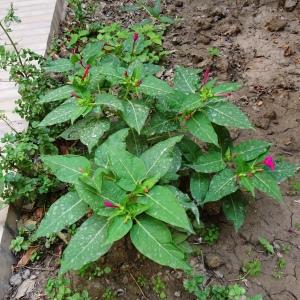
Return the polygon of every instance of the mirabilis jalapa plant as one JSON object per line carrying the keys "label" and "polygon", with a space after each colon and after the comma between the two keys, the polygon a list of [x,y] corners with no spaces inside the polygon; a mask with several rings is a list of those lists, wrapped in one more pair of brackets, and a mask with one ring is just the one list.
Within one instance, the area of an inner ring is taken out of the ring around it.
{"label": "mirabilis jalapa plant", "polygon": [[243,190],[255,195],[255,189],[262,191],[279,202],[283,200],[277,183],[294,174],[296,167],[282,162],[275,162],[269,154],[270,143],[259,140],[249,140],[233,146],[227,127],[251,129],[250,121],[237,107],[229,102],[226,96],[240,87],[237,83],[217,84],[215,79],[210,79],[209,72],[205,70],[202,83],[199,78],[201,70],[177,66],[172,86],[154,76],[161,66],[140,62],[134,58],[145,46],[145,39],[138,33],[132,33],[131,42],[125,41],[123,52],[133,58],[129,65],[113,54],[103,50],[103,43],[99,41],[86,45],[82,52],[72,54],[69,60],[61,59],[49,63],[45,70],[68,74],[70,83],[52,91],[40,99],[41,103],[56,102],[60,104],[38,125],[43,127],[70,121],[70,127],[59,136],[67,140],[80,140],[88,149],[86,156],[72,155],[46,155],[41,158],[56,177],[69,185],[69,191],[52,205],[35,235],[36,239],[60,231],[79,220],[84,220],[65,250],[61,264],[61,273],[79,269],[90,261],[95,261],[112,247],[113,243],[129,234],[134,246],[145,256],[160,264],[189,271],[190,267],[186,260],[184,248],[185,237],[194,232],[187,211],[191,211],[199,223],[198,205],[202,207],[208,202],[222,201],[224,214],[238,230],[245,219],[247,202],[236,191]]}

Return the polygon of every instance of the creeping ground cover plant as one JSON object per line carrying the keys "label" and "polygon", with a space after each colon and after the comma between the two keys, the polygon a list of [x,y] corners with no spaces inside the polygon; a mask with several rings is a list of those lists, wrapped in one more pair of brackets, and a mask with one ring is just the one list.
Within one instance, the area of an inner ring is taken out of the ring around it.
{"label": "creeping ground cover plant", "polygon": [[[176,66],[172,85],[155,76],[162,68],[139,58],[139,54],[148,44],[141,32],[133,32],[123,44],[118,54],[110,51],[101,39],[87,44],[81,51],[72,53],[69,59],[60,59],[47,63],[45,70],[68,77],[67,84],[50,91],[39,99],[40,103],[56,103],[56,107],[38,124],[39,128],[62,124],[65,129],[58,137],[87,147],[81,151],[82,155],[45,155],[40,158],[57,179],[66,184],[68,191],[51,206],[35,235],[36,239],[59,231],[80,220],[81,225],[65,249],[61,263],[61,273],[78,269],[108,252],[114,243],[128,235],[138,251],[159,264],[187,271],[191,269],[186,258],[186,238],[194,233],[192,224],[199,221],[199,209],[205,209],[206,203],[219,202],[227,219],[232,222],[237,231],[242,225],[246,216],[247,202],[239,191],[247,192],[255,196],[257,189],[281,203],[282,197],[278,183],[293,175],[297,168],[282,161],[276,161],[269,153],[270,143],[260,140],[247,140],[236,144],[231,140],[228,128],[253,129],[246,115],[236,106],[229,101],[227,96],[241,87],[236,83],[218,83],[215,78],[211,78],[210,71]],[[124,55],[131,59],[121,59],[119,55]]]}

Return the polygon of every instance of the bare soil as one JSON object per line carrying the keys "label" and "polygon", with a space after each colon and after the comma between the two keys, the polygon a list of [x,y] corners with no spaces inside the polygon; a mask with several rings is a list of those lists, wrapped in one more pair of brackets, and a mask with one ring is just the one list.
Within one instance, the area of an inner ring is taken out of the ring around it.
{"label": "bare soil", "polygon": [[[247,113],[256,130],[235,130],[232,134],[233,138],[241,140],[251,137],[264,139],[273,143],[272,151],[275,156],[284,156],[288,161],[300,164],[300,5],[285,9],[279,6],[282,1],[241,1],[198,0],[174,1],[168,0],[163,13],[179,18],[178,22],[170,27],[165,38],[164,46],[173,53],[164,62],[168,67],[164,76],[172,76],[172,70],[176,64],[203,68],[209,67],[213,75],[218,77],[221,81],[238,81],[244,86],[240,91],[229,98]],[[217,224],[221,231],[219,241],[212,246],[200,245],[205,258],[208,254],[217,255],[221,261],[220,267],[211,271],[204,263],[202,256],[192,258],[192,265],[198,270],[207,274],[209,283],[229,284],[238,283],[246,288],[249,295],[262,294],[266,300],[296,300],[300,298],[300,193],[293,188],[293,184],[300,181],[299,173],[296,178],[282,185],[285,203],[279,204],[261,194],[250,205],[246,222],[237,234],[234,229],[221,215],[208,217],[208,221]],[[167,299],[194,299],[182,289],[183,273],[161,267],[140,256],[127,241],[116,244],[111,252],[99,261],[99,266],[110,266],[113,270],[110,275],[90,281],[71,273],[74,289],[88,289],[93,299],[100,299],[105,289],[109,287],[118,293],[120,299],[159,299],[151,286],[151,279],[159,275],[166,284]],[[104,23],[120,22],[126,26],[143,19],[145,15],[141,12],[129,14],[119,10],[123,5],[134,1],[121,1],[107,0],[100,3],[97,19]],[[37,270],[31,269],[32,276],[36,276],[36,290],[22,299],[46,299],[42,289],[48,277],[57,271],[44,271],[37,265]],[[262,274],[255,278],[247,277],[241,281],[241,268],[244,263],[256,257],[262,262]],[[266,255],[258,242],[258,237],[265,237],[275,245],[276,255]],[[283,257],[287,264],[280,279],[276,279],[278,257]],[[57,260],[49,258],[54,253],[49,253],[42,267],[50,270],[57,267]],[[221,52],[219,57],[212,58],[208,53],[209,47],[217,47]],[[140,276],[144,276],[150,285],[141,286],[137,281]],[[8,299],[14,299],[13,289]],[[195,241],[200,237],[196,237],[191,241]]]}

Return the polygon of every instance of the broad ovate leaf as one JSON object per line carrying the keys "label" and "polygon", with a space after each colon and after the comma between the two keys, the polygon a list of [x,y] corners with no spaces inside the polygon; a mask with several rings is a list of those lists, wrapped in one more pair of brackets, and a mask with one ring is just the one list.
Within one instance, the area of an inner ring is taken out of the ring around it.
{"label": "broad ovate leaf", "polygon": [[149,113],[149,109],[146,105],[128,100],[123,102],[123,110],[122,114],[123,118],[128,125],[132,128],[133,128],[139,133],[140,133],[144,125]]}
{"label": "broad ovate leaf", "polygon": [[208,175],[199,173],[194,173],[196,174],[193,174],[190,180],[190,187],[191,193],[193,197],[197,202],[198,204],[202,205],[203,203],[209,188],[210,183],[210,179]]}
{"label": "broad ovate leaf", "polygon": [[172,164],[173,159],[172,152],[174,147],[177,143],[181,141],[182,136],[176,136],[163,141],[156,144],[141,155],[141,159],[144,161],[146,168],[146,172],[145,177],[149,178],[150,177],[156,177],[160,178],[165,175],[168,171]]}
{"label": "broad ovate leaf", "polygon": [[123,104],[121,100],[120,100],[115,96],[111,94],[105,93],[103,93],[96,96],[96,98],[95,103],[105,107],[108,107],[114,110],[119,111],[123,111]]}
{"label": "broad ovate leaf", "polygon": [[157,78],[153,76],[149,76],[145,78],[139,88],[140,91],[146,95],[156,97],[154,96],[159,96],[167,94],[171,94],[173,91],[173,89],[164,81]]}
{"label": "broad ovate leaf", "polygon": [[74,155],[45,155],[41,157],[41,158],[45,165],[50,168],[53,174],[60,180],[64,182],[73,184],[77,182],[77,180],[81,175],[90,171],[91,167],[90,163],[88,159],[82,156]]}
{"label": "broad ovate leaf", "polygon": [[71,85],[66,85],[53,90],[52,90],[48,93],[40,98],[39,101],[41,103],[46,103],[63,100],[71,97],[71,93],[75,90],[74,89]]}
{"label": "broad ovate leaf", "polygon": [[63,254],[63,258],[61,262],[61,268],[60,272],[61,274],[65,273],[70,270],[78,270],[88,263],[95,261],[109,250],[112,244],[107,242],[107,230],[110,222],[106,218],[95,215],[86,220],[80,227],[72,238],[70,242],[65,250]]}
{"label": "broad ovate leaf", "polygon": [[166,225],[162,222],[153,218],[149,217],[145,217],[138,219],[130,232],[130,236],[132,241],[137,250],[147,257],[157,263],[177,269],[189,270],[192,268],[186,263],[184,254],[173,244],[171,233]]}
{"label": "broad ovate leaf", "polygon": [[95,163],[99,166],[107,169],[110,163],[109,158],[110,149],[115,148],[120,150],[121,151],[126,149],[126,143],[125,141],[128,135],[129,131],[127,128],[118,131],[109,136],[109,138],[96,149],[95,154]]}
{"label": "broad ovate leaf", "polygon": [[210,121],[216,124],[228,127],[238,128],[245,129],[251,129],[252,126],[245,114],[235,105],[228,102],[222,101],[215,102],[211,102],[206,105],[206,112],[208,117]]}
{"label": "broad ovate leaf", "polygon": [[142,201],[148,202],[151,204],[150,208],[146,212],[147,214],[155,218],[177,227],[179,227],[191,232],[193,231],[190,224],[189,220],[184,209],[177,199],[175,193],[166,187],[160,186],[155,186],[149,193],[144,196],[145,197]]}
{"label": "broad ovate leaf", "polygon": [[224,169],[219,173],[215,174],[210,183],[209,189],[205,199],[203,203],[205,203],[217,201],[228,195],[229,195],[237,191],[238,187],[236,180],[236,176],[231,169]]}
{"label": "broad ovate leaf", "polygon": [[218,137],[210,121],[206,116],[204,113],[199,112],[192,116],[190,120],[188,120],[186,124],[187,128],[191,133],[193,135],[197,138],[205,142],[214,144],[218,147]]}
{"label": "broad ovate leaf", "polygon": [[198,156],[197,160],[193,163],[192,168],[198,172],[205,173],[212,173],[217,172],[223,170],[226,166],[226,165],[223,160],[221,152],[213,151],[211,151],[206,153],[199,156]]}
{"label": "broad ovate leaf", "polygon": [[174,82],[175,88],[183,92],[188,93],[195,93],[199,86],[199,75],[198,75],[200,70],[198,70],[190,68],[185,68],[180,66],[176,66],[175,73]]}
{"label": "broad ovate leaf", "polygon": [[282,202],[283,198],[279,187],[276,180],[270,174],[266,172],[256,172],[252,178],[251,176],[251,181],[255,187],[257,189],[265,193],[273,198],[279,202]]}
{"label": "broad ovate leaf", "polygon": [[245,161],[249,161],[254,159],[265,153],[269,148],[271,145],[270,143],[260,140],[250,140],[243,142],[234,147],[232,151],[234,153],[240,158]]}
{"label": "broad ovate leaf", "polygon": [[54,61],[49,61],[45,64],[43,68],[46,72],[61,73],[72,71],[74,67],[72,63],[69,59],[61,58],[62,59],[52,60]]}
{"label": "broad ovate leaf", "polygon": [[231,195],[230,195],[225,198],[222,206],[224,214],[227,220],[233,223],[235,230],[237,231],[240,229],[244,222],[246,217],[247,204],[243,197],[240,193],[236,193]]}
{"label": "broad ovate leaf", "polygon": [[126,219],[126,217],[121,215],[113,218],[110,223],[108,229],[107,241],[108,243],[112,243],[122,238],[129,232],[133,225],[133,223],[131,219]]}

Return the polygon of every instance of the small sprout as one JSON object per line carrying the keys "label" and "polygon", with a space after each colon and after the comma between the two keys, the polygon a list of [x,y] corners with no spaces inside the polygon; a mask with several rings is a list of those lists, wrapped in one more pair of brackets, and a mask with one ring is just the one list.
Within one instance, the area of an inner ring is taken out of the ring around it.
{"label": "small sprout", "polygon": [[261,274],[262,264],[261,266],[261,261],[257,259],[252,259],[254,260],[249,261],[243,265],[242,270],[245,274],[244,276],[248,276],[255,277],[260,275]]}
{"label": "small sprout", "polygon": [[208,52],[211,57],[219,57],[221,53],[219,48],[215,47],[210,47],[209,49],[208,47]]}
{"label": "small sprout", "polygon": [[270,254],[274,254],[274,249],[273,247],[268,240],[262,237],[260,237],[259,240],[259,242],[266,252]]}

